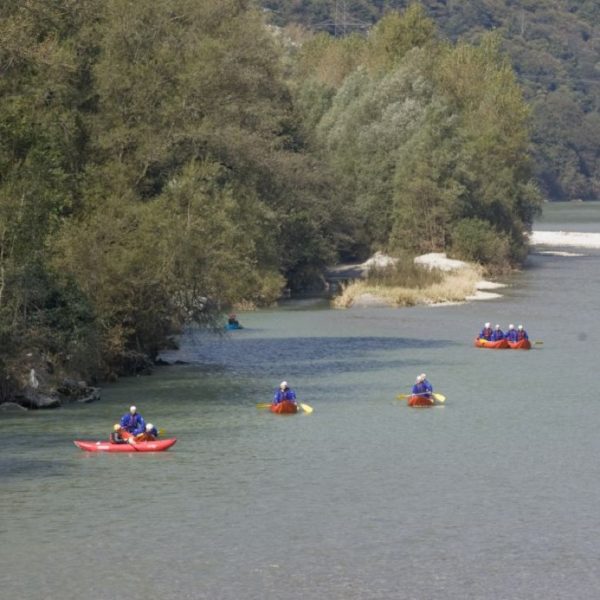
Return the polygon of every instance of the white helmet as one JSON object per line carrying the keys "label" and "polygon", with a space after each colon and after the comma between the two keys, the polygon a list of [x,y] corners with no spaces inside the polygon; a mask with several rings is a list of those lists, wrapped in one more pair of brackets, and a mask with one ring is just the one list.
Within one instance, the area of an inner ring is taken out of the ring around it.
{"label": "white helmet", "polygon": [[418,383],[422,382],[426,379],[426,375],[425,373],[421,373],[416,379],[417,384]]}
{"label": "white helmet", "polygon": [[136,406],[132,406],[134,405],[130,406],[130,410],[129,408],[131,414],[135,414],[137,409]]}
{"label": "white helmet", "polygon": [[518,329],[521,330],[523,330],[523,326],[520,324],[519,326],[518,324]]}
{"label": "white helmet", "polygon": [[509,324],[509,330],[515,329],[514,328],[514,324]]}
{"label": "white helmet", "polygon": [[500,329],[500,325],[498,324],[496,324],[495,327],[495,329],[499,330]]}
{"label": "white helmet", "polygon": [[286,389],[288,387],[288,383],[286,381],[282,381],[280,384],[280,389]]}
{"label": "white helmet", "polygon": [[119,431],[121,429],[121,425],[119,424],[114,424],[113,429],[115,431]]}
{"label": "white helmet", "polygon": [[149,432],[154,428],[153,424],[149,423],[145,426],[146,431]]}
{"label": "white helmet", "polygon": [[487,328],[491,327],[491,323],[490,322],[486,322],[484,325],[485,328]]}

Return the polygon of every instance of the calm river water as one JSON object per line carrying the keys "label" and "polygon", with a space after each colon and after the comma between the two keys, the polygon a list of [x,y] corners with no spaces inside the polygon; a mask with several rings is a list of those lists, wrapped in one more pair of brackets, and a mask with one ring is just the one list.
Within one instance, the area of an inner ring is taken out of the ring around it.
{"label": "calm river water", "polygon": [[[189,599],[283,600],[592,599],[600,594],[600,405],[597,346],[600,335],[600,250],[585,249],[580,257],[533,253],[524,271],[510,278],[502,299],[436,308],[330,310],[321,300],[290,302],[279,308],[239,315],[245,328],[220,339],[197,334],[183,339],[181,351],[164,356],[190,364],[159,369],[153,376],[125,380],[104,389],[102,402],[52,411],[0,415],[0,598],[36,600]],[[179,439],[174,449],[164,454],[102,455],[84,453],[73,446],[72,439],[102,439],[131,403],[149,420]],[[544,342],[531,352],[476,350],[471,342],[485,320],[503,325],[523,323],[533,339]],[[600,206],[551,206],[537,228],[600,232]],[[288,380],[301,399],[314,407],[313,415],[275,416],[254,406],[269,399],[281,379]],[[412,410],[394,396],[407,391],[420,371],[425,371],[436,390],[448,396],[445,407]]]}

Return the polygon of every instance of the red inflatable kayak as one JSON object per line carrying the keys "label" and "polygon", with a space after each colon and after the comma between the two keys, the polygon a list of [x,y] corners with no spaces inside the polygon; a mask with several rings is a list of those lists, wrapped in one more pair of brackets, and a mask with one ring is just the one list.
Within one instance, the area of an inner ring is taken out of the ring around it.
{"label": "red inflatable kayak", "polygon": [[77,447],[85,451],[92,452],[156,452],[165,451],[176,443],[176,438],[171,438],[145,442],[117,444],[106,441],[95,441],[75,440],[74,443]]}
{"label": "red inflatable kayak", "polygon": [[501,349],[505,349],[509,347],[509,345],[506,339],[495,341],[491,341],[481,338],[477,338],[474,343],[475,346],[480,348]]}
{"label": "red inflatable kayak", "polygon": [[298,405],[294,402],[287,400],[285,400],[277,404],[271,404],[270,408],[271,412],[278,414],[292,414],[298,412]]}
{"label": "red inflatable kayak", "polygon": [[407,399],[408,407],[427,407],[432,406],[436,403],[434,399],[426,396],[420,395],[412,395]]}

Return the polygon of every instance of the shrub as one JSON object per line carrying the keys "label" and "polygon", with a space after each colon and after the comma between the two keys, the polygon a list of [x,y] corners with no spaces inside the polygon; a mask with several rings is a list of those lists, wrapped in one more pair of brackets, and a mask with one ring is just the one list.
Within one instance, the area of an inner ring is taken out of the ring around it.
{"label": "shrub", "polygon": [[511,251],[510,242],[506,234],[498,232],[488,221],[474,218],[460,220],[452,229],[452,253],[456,258],[485,265],[494,268],[505,268],[511,265]]}

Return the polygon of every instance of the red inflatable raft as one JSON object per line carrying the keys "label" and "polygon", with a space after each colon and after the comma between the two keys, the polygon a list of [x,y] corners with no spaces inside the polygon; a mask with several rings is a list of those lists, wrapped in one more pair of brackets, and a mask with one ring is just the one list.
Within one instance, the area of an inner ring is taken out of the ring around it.
{"label": "red inflatable raft", "polygon": [[420,395],[412,395],[407,399],[407,403],[409,407],[427,407],[432,406],[436,403],[434,399],[426,396]]}
{"label": "red inflatable raft", "polygon": [[95,441],[75,440],[74,443],[77,447],[85,451],[92,452],[156,452],[165,451],[176,443],[176,438],[171,438],[145,442],[117,444],[106,441]]}
{"label": "red inflatable raft", "polygon": [[511,349],[522,349],[527,350],[531,349],[531,342],[527,339],[524,339],[514,342],[507,341],[508,345]]}
{"label": "red inflatable raft", "polygon": [[475,346],[481,348],[500,349],[504,349],[509,348],[509,344],[506,339],[495,341],[490,341],[483,338],[477,338],[474,343]]}
{"label": "red inflatable raft", "polygon": [[296,403],[288,400],[285,400],[277,404],[271,404],[270,408],[271,412],[279,414],[292,414],[298,412],[298,407]]}

